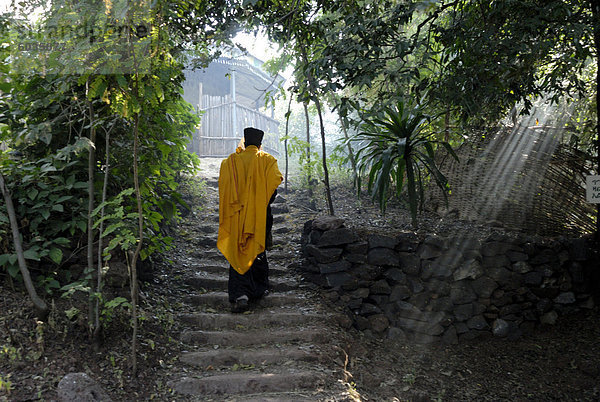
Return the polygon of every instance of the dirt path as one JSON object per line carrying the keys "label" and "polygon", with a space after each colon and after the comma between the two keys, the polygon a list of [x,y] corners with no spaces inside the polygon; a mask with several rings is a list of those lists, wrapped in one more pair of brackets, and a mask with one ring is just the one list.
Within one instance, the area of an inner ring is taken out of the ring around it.
{"label": "dirt path", "polygon": [[[340,383],[341,375],[339,363],[343,357],[342,347],[338,346],[339,321],[344,317],[334,311],[323,307],[317,294],[311,290],[312,285],[305,284],[290,266],[297,258],[297,237],[301,230],[300,223],[291,217],[284,198],[279,196],[273,205],[274,219],[274,250],[268,253],[272,293],[245,314],[231,314],[227,295],[228,263],[216,249],[218,225],[218,160],[203,159],[202,174],[207,183],[204,211],[185,221],[183,230],[193,242],[195,250],[192,255],[177,253],[174,263],[184,268],[183,281],[193,290],[185,302],[191,307],[189,313],[177,317],[185,327],[181,340],[190,347],[179,356],[181,373],[172,377],[168,384],[177,394],[196,400],[283,401],[348,400],[347,388]],[[189,243],[179,247],[190,247]]]}

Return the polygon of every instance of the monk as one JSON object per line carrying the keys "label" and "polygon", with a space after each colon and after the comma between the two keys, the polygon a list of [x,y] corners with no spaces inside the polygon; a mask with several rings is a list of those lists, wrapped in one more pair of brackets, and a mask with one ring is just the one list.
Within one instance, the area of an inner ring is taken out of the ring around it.
{"label": "monk", "polygon": [[264,131],[249,127],[244,129],[243,143],[221,163],[219,178],[219,227],[217,247],[230,264],[228,286],[228,293],[232,313],[241,313],[249,310],[249,302],[255,302],[267,294],[269,289],[268,272],[268,263],[266,254],[267,240],[271,238],[271,230],[273,222],[270,205],[276,196],[276,190],[284,178],[278,168],[277,161],[273,156],[263,151],[261,147]]}

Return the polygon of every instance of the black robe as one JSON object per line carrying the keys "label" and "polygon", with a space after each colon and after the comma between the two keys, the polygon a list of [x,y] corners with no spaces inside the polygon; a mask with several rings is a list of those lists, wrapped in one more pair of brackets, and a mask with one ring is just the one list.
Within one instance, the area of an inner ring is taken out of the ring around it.
{"label": "black robe", "polygon": [[[261,298],[269,288],[269,284],[268,273],[269,269],[266,250],[257,256],[249,270],[243,275],[239,273],[230,265],[229,269],[228,294],[230,303],[234,303],[237,298],[246,295],[250,301],[255,301]],[[266,237],[265,244],[268,249],[272,244],[272,233],[273,217],[271,209],[271,204],[274,200],[278,191],[276,189],[269,201],[267,208],[266,225]]]}

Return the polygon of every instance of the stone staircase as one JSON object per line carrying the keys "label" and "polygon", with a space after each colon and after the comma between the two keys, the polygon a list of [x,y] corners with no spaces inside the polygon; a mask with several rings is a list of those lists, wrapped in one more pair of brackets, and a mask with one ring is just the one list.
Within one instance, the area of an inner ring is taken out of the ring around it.
{"label": "stone staircase", "polygon": [[304,283],[298,274],[288,266],[298,258],[297,246],[293,238],[301,233],[301,221],[294,224],[282,197],[278,197],[274,229],[275,249],[267,253],[269,260],[271,293],[245,314],[231,314],[227,294],[228,263],[215,248],[218,226],[218,211],[211,206],[219,204],[216,176],[206,177],[207,208],[211,216],[204,216],[194,227],[198,237],[192,259],[180,262],[186,264],[184,283],[192,290],[186,301],[190,312],[179,316],[179,320],[186,328],[180,340],[189,347],[179,357],[181,372],[167,384],[180,400],[251,401],[349,401],[347,386],[342,383],[344,352],[339,343],[341,327],[346,322],[345,317],[321,304],[319,296],[310,284]]}

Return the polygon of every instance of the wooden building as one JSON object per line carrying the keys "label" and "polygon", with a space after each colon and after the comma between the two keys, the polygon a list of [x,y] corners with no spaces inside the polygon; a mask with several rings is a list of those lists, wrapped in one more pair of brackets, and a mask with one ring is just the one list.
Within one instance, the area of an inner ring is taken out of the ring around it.
{"label": "wooden building", "polygon": [[263,149],[277,156],[279,148],[279,122],[274,119],[273,107],[265,108],[265,98],[276,91],[278,86],[283,80],[282,76],[271,77],[261,69],[262,61],[250,56],[237,58],[222,57],[213,61],[206,69],[185,70],[186,79],[183,85],[185,99],[194,106],[201,119],[200,125],[195,132],[192,142],[188,146],[188,150],[196,153],[201,157],[224,157],[234,152],[243,134],[243,129],[249,126],[264,130]]}

